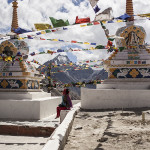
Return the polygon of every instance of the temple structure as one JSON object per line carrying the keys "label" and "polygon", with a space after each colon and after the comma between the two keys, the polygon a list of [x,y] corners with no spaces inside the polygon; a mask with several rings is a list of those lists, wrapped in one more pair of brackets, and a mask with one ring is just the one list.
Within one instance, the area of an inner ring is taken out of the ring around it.
{"label": "temple structure", "polygon": [[133,5],[132,0],[126,0],[126,13],[131,16],[128,20],[126,26],[122,27],[117,30],[116,35],[124,38],[116,39],[116,44],[119,50],[114,52],[108,59],[104,61],[104,67],[108,74],[108,79],[104,80],[103,84],[97,86],[97,90],[82,89],[82,99],[81,104],[83,109],[94,109],[117,108],[121,108],[144,107],[149,107],[150,105],[149,96],[150,98],[150,57],[149,50],[145,46],[145,41],[146,33],[143,27],[134,25],[134,20]]}
{"label": "temple structure", "polygon": [[[47,93],[43,92],[40,88],[40,82],[43,78],[43,77],[30,62],[27,61],[29,53],[29,48],[27,43],[22,40],[19,40],[13,37],[12,36],[9,40],[3,41],[0,45],[0,118],[23,119],[41,119],[47,117],[56,111],[55,109],[61,101],[61,97],[51,97],[51,93]],[[13,3],[13,16],[11,29],[14,33],[13,28],[17,29],[18,27],[17,10],[17,1],[15,0]]]}

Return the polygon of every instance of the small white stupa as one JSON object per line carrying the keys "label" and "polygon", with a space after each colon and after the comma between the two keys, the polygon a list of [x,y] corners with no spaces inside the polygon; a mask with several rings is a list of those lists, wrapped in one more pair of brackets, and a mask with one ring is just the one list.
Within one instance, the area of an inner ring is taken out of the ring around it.
{"label": "small white stupa", "polygon": [[40,82],[43,78],[43,75],[40,74],[36,69],[36,68],[26,61],[28,57],[29,53],[29,49],[27,44],[23,41],[19,40],[16,39],[16,37],[15,33],[13,33],[13,30],[18,28],[17,9],[17,1],[15,0],[13,3],[13,13],[12,26],[11,31],[13,34],[10,35],[11,39],[9,40],[3,41],[0,45],[0,118],[21,119],[41,119],[47,117],[56,112],[56,108],[61,101],[61,97],[51,97],[51,93],[47,93],[43,92],[40,88]]}

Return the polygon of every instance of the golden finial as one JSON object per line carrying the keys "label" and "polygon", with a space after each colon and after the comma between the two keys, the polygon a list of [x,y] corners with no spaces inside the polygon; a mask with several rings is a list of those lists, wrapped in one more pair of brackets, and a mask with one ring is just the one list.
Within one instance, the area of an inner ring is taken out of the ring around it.
{"label": "golden finial", "polygon": [[11,3],[13,4],[12,8],[13,6],[13,14],[12,19],[11,32],[14,32],[14,29],[16,29],[20,26],[18,26],[18,20],[17,11],[18,5],[17,7],[18,3],[17,0],[15,0]]}
{"label": "golden finial", "polygon": [[131,16],[128,20],[129,21],[134,21],[134,15],[133,17],[134,13],[133,8],[133,4],[132,0],[126,0],[126,13]]}

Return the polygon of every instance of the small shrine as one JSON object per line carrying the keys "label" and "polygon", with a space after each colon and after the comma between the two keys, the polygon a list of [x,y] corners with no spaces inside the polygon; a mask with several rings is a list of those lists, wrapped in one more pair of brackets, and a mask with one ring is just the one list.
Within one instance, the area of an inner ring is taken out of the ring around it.
{"label": "small shrine", "polygon": [[18,29],[18,21],[17,14],[18,2],[15,0],[13,2],[13,14],[11,30],[10,39],[2,42],[0,45],[0,118],[9,119],[41,119],[47,117],[56,112],[56,108],[61,101],[61,97],[51,97],[51,93],[46,93],[41,89],[40,88],[40,82],[43,78],[43,77],[30,62],[27,61],[29,53],[29,48],[27,43],[22,40],[18,40],[17,38],[17,34],[14,33],[14,29]]}
{"label": "small shrine", "polygon": [[126,0],[126,13],[131,17],[127,21],[125,26],[118,29],[115,35],[123,38],[116,39],[116,45],[118,48],[118,50],[112,53],[108,59],[104,61],[104,68],[108,73],[108,79],[104,80],[103,84],[97,85],[97,89],[93,90],[87,89],[82,88],[82,99],[81,104],[83,109],[100,109],[129,108],[146,107],[150,107],[150,103],[149,99],[150,95],[150,53],[149,49],[147,49],[144,42],[146,35],[144,28],[140,26],[134,25],[134,20],[133,5],[132,0]]}

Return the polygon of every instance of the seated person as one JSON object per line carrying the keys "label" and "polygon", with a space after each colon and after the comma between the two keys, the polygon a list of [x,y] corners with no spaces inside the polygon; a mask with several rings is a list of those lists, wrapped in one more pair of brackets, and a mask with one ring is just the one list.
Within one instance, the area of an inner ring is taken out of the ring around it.
{"label": "seated person", "polygon": [[58,118],[60,115],[60,111],[63,110],[70,110],[71,106],[72,108],[72,103],[70,98],[69,95],[69,89],[64,89],[62,99],[61,105],[60,103],[59,106],[57,108],[57,114],[56,118]]}

